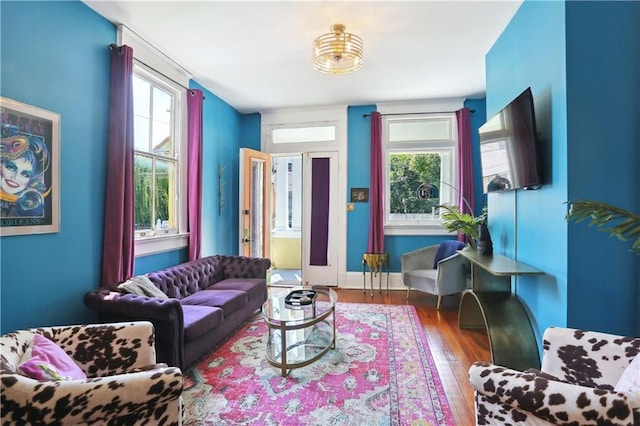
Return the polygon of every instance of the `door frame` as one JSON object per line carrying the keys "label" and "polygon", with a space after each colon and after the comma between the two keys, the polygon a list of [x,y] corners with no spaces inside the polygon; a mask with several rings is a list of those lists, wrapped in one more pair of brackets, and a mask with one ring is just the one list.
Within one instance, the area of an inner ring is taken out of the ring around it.
{"label": "door frame", "polygon": [[251,178],[252,166],[254,159],[264,163],[264,171],[262,183],[263,190],[262,199],[262,228],[261,257],[270,257],[271,229],[271,204],[270,200],[271,190],[271,156],[263,152],[247,148],[240,148],[239,157],[239,215],[238,254],[246,256],[251,256],[252,250],[253,239],[249,237],[249,244],[245,244],[245,230],[249,229],[250,232],[254,208],[251,195],[254,191],[253,182]]}
{"label": "door frame", "polygon": [[[284,154],[313,152],[317,154],[325,153],[338,152],[338,163],[337,204],[334,209],[337,216],[337,229],[335,235],[335,241],[331,242],[338,252],[337,257],[337,287],[344,287],[348,284],[346,279],[347,249],[347,230],[346,226],[347,212],[347,109],[347,105],[324,108],[316,108],[274,111],[262,114],[261,151],[271,154]],[[332,124],[336,126],[336,140],[331,142],[283,143],[273,143],[271,136],[273,129],[284,127],[295,127]],[[303,188],[303,192],[309,189]]]}

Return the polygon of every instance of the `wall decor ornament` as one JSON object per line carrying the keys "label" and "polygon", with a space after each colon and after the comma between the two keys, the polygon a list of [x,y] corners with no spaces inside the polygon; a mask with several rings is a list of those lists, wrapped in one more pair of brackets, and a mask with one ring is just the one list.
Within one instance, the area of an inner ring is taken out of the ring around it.
{"label": "wall decor ornament", "polygon": [[369,200],[369,188],[351,188],[351,202],[368,202]]}
{"label": "wall decor ornament", "polygon": [[59,160],[60,116],[61,115],[0,96],[0,236],[48,233],[59,232]]}

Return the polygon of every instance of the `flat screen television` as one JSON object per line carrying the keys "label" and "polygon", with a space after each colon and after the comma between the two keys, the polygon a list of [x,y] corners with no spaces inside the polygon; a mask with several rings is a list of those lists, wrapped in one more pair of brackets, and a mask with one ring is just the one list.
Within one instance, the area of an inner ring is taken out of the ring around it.
{"label": "flat screen television", "polygon": [[536,129],[533,98],[530,88],[528,88],[479,128],[481,163],[484,193],[513,190],[522,188],[527,189],[538,189],[542,184],[538,149],[536,135]]}

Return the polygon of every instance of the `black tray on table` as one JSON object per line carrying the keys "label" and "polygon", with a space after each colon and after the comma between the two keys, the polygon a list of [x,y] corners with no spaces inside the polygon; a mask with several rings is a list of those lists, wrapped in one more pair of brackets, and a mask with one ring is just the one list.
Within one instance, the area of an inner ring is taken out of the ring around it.
{"label": "black tray on table", "polygon": [[293,290],[286,296],[285,301],[286,304],[294,306],[303,306],[312,304],[314,302],[317,295],[316,291],[312,290]]}

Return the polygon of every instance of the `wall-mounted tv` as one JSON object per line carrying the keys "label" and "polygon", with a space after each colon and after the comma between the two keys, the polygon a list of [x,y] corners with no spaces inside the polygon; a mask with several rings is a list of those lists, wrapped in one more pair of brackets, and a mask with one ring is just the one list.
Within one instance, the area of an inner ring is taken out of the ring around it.
{"label": "wall-mounted tv", "polygon": [[542,181],[536,136],[536,130],[533,98],[530,88],[527,88],[504,108],[479,128],[481,160],[484,193],[511,190],[522,188],[527,189],[537,189],[542,185]]}

